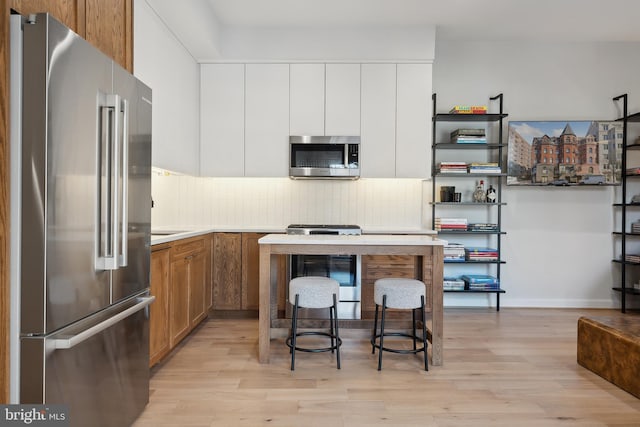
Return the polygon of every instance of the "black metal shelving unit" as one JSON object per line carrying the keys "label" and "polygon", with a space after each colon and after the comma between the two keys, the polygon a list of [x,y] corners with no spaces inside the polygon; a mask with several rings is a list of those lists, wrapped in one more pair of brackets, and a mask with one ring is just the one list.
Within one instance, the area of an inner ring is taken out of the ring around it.
{"label": "black metal shelving unit", "polygon": [[640,203],[630,202],[628,193],[630,180],[640,181],[640,174],[627,174],[628,164],[628,155],[629,151],[640,151],[640,144],[634,143],[628,143],[628,123],[640,123],[640,113],[629,114],[627,105],[628,99],[627,94],[623,94],[613,98],[613,102],[620,102],[622,106],[622,116],[616,120],[623,122],[621,181],[620,202],[613,204],[614,208],[620,209],[620,231],[615,231],[611,234],[620,239],[620,257],[612,260],[615,265],[619,265],[620,271],[620,284],[611,286],[614,291],[620,292],[621,298],[621,312],[626,314],[627,308],[627,296],[640,295],[640,289],[629,286],[628,279],[629,273],[628,269],[640,269],[640,263],[626,260],[628,243],[633,240],[640,243],[640,233],[630,231],[628,221],[628,213],[635,210],[637,213],[640,207]]}
{"label": "black metal shelving unit", "polygon": [[[445,290],[450,293],[487,294],[496,294],[496,310],[500,311],[500,294],[505,293],[500,278],[500,267],[506,262],[502,259],[501,240],[506,233],[502,230],[502,207],[506,205],[502,198],[502,191],[503,179],[506,175],[504,166],[503,151],[507,145],[503,143],[503,121],[508,115],[503,112],[503,94],[491,97],[490,101],[498,104],[498,113],[476,114],[461,114],[437,113],[437,96],[434,92],[432,96],[433,107],[432,128],[432,226],[435,230],[437,213],[439,208],[446,208],[461,209],[473,207],[486,207],[487,211],[496,209],[497,230],[493,231],[446,230],[437,232],[446,240],[453,236],[478,237],[482,236],[486,239],[492,239],[497,250],[499,260],[493,261],[480,261],[470,260],[450,262],[445,261],[445,277],[447,269],[453,266],[468,265],[482,266],[484,272],[489,271],[494,272],[500,283],[500,289],[477,290],[465,288],[464,290]],[[495,186],[496,194],[496,202],[481,203],[464,201],[458,202],[442,202],[436,200],[439,194],[436,190],[437,186],[443,179],[447,180],[451,179],[472,180],[483,179]],[[444,150],[456,150],[456,155],[464,159],[465,155],[474,152],[484,152],[495,161],[497,161],[502,173],[459,173],[455,174],[447,173],[440,173],[438,167],[439,153]],[[448,140],[440,141],[437,134],[438,124],[470,123],[481,124],[485,126],[497,126],[497,137],[486,143],[452,143]],[[489,212],[485,215],[489,218]]]}

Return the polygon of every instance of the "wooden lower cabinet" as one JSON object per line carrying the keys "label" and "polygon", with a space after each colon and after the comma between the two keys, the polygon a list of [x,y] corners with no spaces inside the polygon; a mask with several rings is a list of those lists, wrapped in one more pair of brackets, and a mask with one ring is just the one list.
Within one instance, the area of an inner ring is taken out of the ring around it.
{"label": "wooden lower cabinet", "polygon": [[241,291],[242,299],[241,308],[244,310],[259,310],[259,247],[258,240],[266,234],[260,233],[242,233],[242,282]]}
{"label": "wooden lower cabinet", "polygon": [[420,267],[416,261],[416,257],[412,256],[398,255],[363,255],[361,261],[362,270],[361,277],[362,288],[361,295],[361,307],[363,319],[373,319],[375,309],[374,294],[374,284],[377,279],[384,278],[414,278],[418,276]]}
{"label": "wooden lower cabinet", "polygon": [[166,246],[158,249],[154,249],[151,254],[151,283],[150,287],[151,295],[155,296],[155,300],[150,307],[150,329],[149,333],[150,339],[149,343],[150,367],[156,363],[170,351],[170,324],[169,307],[170,285],[170,247]]}
{"label": "wooden lower cabinet", "polygon": [[262,233],[247,233],[215,233],[214,239],[213,298],[213,309],[221,311],[241,310],[246,311],[257,311],[259,307],[259,247],[258,240],[266,234]]}
{"label": "wooden lower cabinet", "polygon": [[242,278],[242,233],[215,233],[214,238],[214,244],[213,291],[213,310],[240,310],[242,306],[242,292],[241,288]]}
{"label": "wooden lower cabinet", "polygon": [[151,257],[151,294],[157,297],[151,307],[150,318],[150,366],[152,366],[165,356],[202,321],[206,319],[211,298],[211,249],[212,235],[205,235],[176,241],[153,247]]}

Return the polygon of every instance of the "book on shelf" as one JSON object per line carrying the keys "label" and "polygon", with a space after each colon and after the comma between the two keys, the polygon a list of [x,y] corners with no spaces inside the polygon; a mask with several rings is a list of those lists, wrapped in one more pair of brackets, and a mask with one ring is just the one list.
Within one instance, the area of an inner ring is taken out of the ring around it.
{"label": "book on shelf", "polygon": [[488,143],[486,137],[463,136],[462,136],[459,136],[451,138],[451,143],[465,144],[484,144]]}
{"label": "book on shelf", "polygon": [[474,284],[475,285],[481,284],[484,285],[499,285],[499,279],[494,276],[490,275],[482,274],[466,274],[459,277],[465,282],[470,285]]}
{"label": "book on shelf", "polygon": [[487,114],[487,105],[455,105],[450,109],[449,114]]}
{"label": "book on shelf", "polygon": [[625,261],[635,263],[640,263],[640,254],[626,254],[625,257]]}
{"label": "book on shelf", "polygon": [[466,162],[439,162],[439,168],[441,173],[467,173],[467,166],[468,166]]}
{"label": "book on shelf", "polygon": [[485,129],[481,128],[475,128],[473,129],[457,129],[451,132],[450,136],[452,139],[459,136],[472,137],[484,137],[485,135]]}
{"label": "book on shelf", "polygon": [[464,290],[465,288],[465,282],[459,277],[444,277],[443,280],[443,290]]}
{"label": "book on shelf", "polygon": [[631,168],[627,168],[626,170],[626,174],[629,175],[640,175],[640,167],[633,167]]}
{"label": "book on shelf", "polygon": [[468,226],[468,230],[471,231],[498,231],[498,224],[492,223],[469,223]]}

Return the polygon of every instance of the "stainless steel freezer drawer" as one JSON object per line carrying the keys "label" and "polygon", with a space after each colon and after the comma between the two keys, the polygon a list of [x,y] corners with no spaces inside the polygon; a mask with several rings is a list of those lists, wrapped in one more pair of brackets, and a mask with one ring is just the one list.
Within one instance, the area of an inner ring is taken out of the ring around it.
{"label": "stainless steel freezer drawer", "polygon": [[[22,337],[21,342],[21,403],[74,403],[70,408],[71,426],[107,426],[119,427],[131,424],[147,404],[149,395],[148,310],[148,305],[154,297],[134,298],[46,337]],[[112,323],[115,318],[115,323],[101,330],[104,326]]]}

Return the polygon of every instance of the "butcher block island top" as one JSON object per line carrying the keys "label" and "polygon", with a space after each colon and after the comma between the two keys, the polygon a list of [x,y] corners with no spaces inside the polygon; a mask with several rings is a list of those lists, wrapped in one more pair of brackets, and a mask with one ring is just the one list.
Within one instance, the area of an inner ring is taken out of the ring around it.
{"label": "butcher block island top", "polygon": [[[259,239],[260,251],[260,295],[259,318],[259,342],[258,355],[260,363],[269,363],[270,342],[273,330],[286,328],[288,320],[278,319],[277,285],[278,279],[278,255],[301,254],[332,255],[404,255],[415,256],[421,266],[415,278],[424,281],[427,289],[427,324],[431,345],[432,365],[439,366],[443,360],[443,291],[442,287],[443,277],[443,247],[447,242],[431,235],[404,235],[370,234],[356,236],[346,235],[303,235],[269,234]],[[369,322],[367,319],[360,322]]]}

